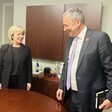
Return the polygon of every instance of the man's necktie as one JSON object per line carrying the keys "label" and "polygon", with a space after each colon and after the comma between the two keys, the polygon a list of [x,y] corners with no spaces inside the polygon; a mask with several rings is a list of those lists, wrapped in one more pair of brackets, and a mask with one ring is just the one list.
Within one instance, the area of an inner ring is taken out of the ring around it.
{"label": "man's necktie", "polygon": [[74,58],[77,45],[77,43],[78,37],[75,37],[74,42],[73,48],[71,53],[70,56],[68,64],[67,75],[67,83],[66,81],[67,91],[70,87],[70,81],[71,69],[73,61]]}

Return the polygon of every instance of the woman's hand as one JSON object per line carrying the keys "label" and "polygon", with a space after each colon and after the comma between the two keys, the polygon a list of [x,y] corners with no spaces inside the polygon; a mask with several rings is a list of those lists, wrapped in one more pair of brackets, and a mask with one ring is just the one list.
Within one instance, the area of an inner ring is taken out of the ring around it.
{"label": "woman's hand", "polygon": [[27,83],[27,87],[26,90],[29,91],[31,87],[31,83]]}

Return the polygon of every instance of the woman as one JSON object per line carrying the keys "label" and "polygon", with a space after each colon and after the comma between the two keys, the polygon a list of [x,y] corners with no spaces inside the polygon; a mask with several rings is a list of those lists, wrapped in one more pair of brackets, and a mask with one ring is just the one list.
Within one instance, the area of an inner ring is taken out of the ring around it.
{"label": "woman", "polygon": [[9,27],[8,35],[10,42],[10,43],[2,45],[0,51],[0,89],[5,88],[20,89],[24,89],[29,91],[31,87],[32,71],[32,64],[31,53],[29,47],[23,44],[22,43],[24,37],[25,31],[21,26],[16,25]]}

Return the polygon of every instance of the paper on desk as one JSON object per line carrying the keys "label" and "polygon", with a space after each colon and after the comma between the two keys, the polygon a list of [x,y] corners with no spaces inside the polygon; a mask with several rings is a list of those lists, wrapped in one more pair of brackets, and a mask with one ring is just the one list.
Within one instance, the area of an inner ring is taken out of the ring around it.
{"label": "paper on desk", "polygon": [[44,71],[38,71],[40,72],[33,71],[33,74],[37,75],[43,72]]}

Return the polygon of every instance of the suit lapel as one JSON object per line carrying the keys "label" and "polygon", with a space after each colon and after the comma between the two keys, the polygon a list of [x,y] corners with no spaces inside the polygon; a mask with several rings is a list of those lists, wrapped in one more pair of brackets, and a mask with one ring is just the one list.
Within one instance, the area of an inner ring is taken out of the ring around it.
{"label": "suit lapel", "polygon": [[67,43],[66,49],[66,53],[65,56],[66,54],[66,58],[65,61],[66,59],[68,64],[69,54],[70,48],[73,40],[74,38],[75,37],[70,37]]}
{"label": "suit lapel", "polygon": [[12,61],[13,49],[11,44],[8,45],[7,55],[9,59],[10,62],[8,63],[12,63]]}
{"label": "suit lapel", "polygon": [[85,53],[88,47],[91,37],[90,38],[90,33],[87,29],[87,32],[85,36],[83,44],[81,50],[79,57],[79,59],[77,69],[77,71],[83,59]]}
{"label": "suit lapel", "polygon": [[24,48],[22,44],[21,45],[21,46],[18,53],[18,63],[17,61],[18,67],[21,60],[24,53],[23,52],[23,48]]}

